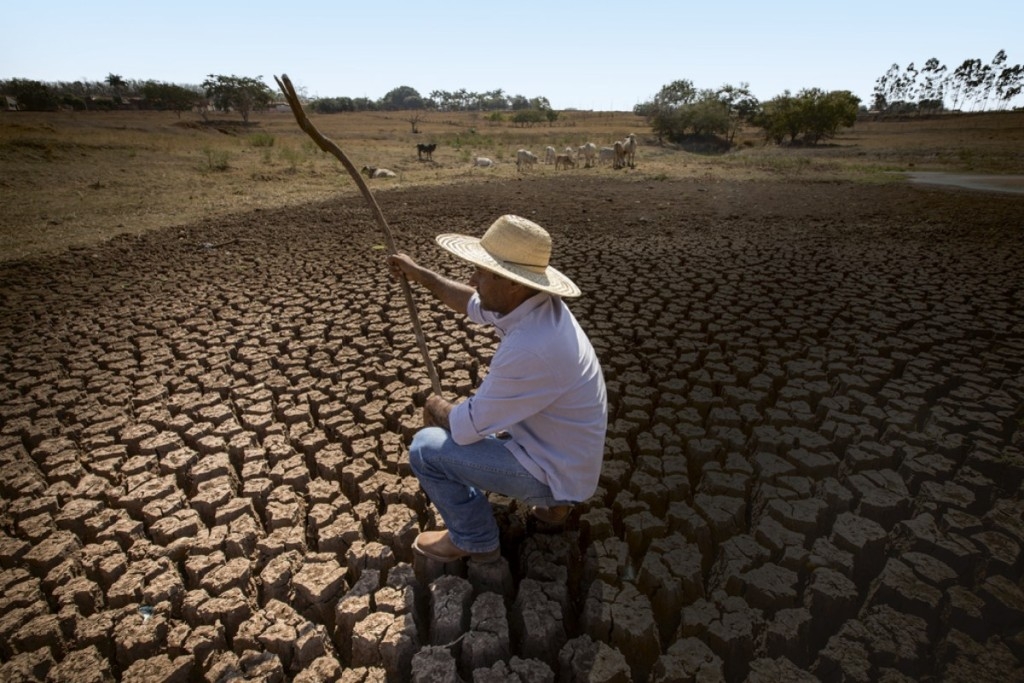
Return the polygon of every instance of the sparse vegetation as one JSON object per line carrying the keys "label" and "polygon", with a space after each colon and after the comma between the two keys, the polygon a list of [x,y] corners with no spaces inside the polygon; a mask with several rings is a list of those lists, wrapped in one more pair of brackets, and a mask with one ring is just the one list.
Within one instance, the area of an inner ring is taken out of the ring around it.
{"label": "sparse vegetation", "polygon": [[[5,191],[20,199],[7,205],[0,231],[0,256],[14,258],[46,248],[49,243],[86,244],[126,231],[141,231],[254,209],[305,203],[358,192],[334,158],[319,151],[288,113],[255,113],[248,124],[216,116],[205,122],[193,114],[147,111],[0,113],[0,171]],[[402,175],[395,186],[473,183],[482,176],[471,167],[474,156],[487,156],[495,161],[486,178],[517,178],[512,159],[520,146],[540,153],[549,144],[559,149],[591,141],[603,147],[633,131],[639,136],[638,167],[619,176],[624,182],[655,179],[665,182],[741,179],[850,180],[857,182],[895,182],[893,171],[930,170],[1017,173],[1024,140],[1024,112],[937,116],[899,122],[861,118],[853,129],[842,129],[829,144],[783,148],[765,144],[759,129],[740,125],[729,153],[660,141],[642,116],[623,112],[562,112],[557,126],[515,127],[509,120],[489,121],[476,111],[426,115],[420,136],[411,136],[405,114],[388,112],[349,112],[339,115],[312,115],[321,131],[342,146],[358,166],[368,164],[392,168]],[[417,163],[415,146],[426,134],[439,143],[430,167]],[[607,171],[600,167],[569,172],[601,174]],[[554,172],[541,164],[535,176]],[[116,190],[94,192],[89,185]]]}
{"label": "sparse vegetation", "polygon": [[202,150],[207,163],[207,169],[213,171],[226,171],[230,168],[228,152],[224,150],[214,149],[207,147]]}

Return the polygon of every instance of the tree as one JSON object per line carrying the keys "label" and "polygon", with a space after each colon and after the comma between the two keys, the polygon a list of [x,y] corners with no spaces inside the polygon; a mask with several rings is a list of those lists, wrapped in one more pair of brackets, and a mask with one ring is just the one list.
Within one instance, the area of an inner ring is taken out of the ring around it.
{"label": "tree", "polygon": [[953,86],[953,92],[952,109],[959,109],[961,104],[965,103],[975,98],[976,85],[979,81],[979,75],[981,68],[981,62],[977,59],[967,59],[951,74],[951,82]]}
{"label": "tree", "polygon": [[12,95],[18,100],[18,109],[30,111],[54,111],[58,109],[60,100],[57,94],[53,93],[47,85],[39,81],[24,79],[13,79],[2,84],[4,92]]}
{"label": "tree", "polygon": [[645,117],[657,135],[672,142],[682,142],[690,134],[698,137],[715,136],[725,136],[727,142],[731,141],[738,126],[758,109],[760,103],[749,93],[749,86],[744,83],[739,86],[725,84],[716,90],[708,89],[697,90],[690,80],[680,79],[662,87],[652,100],[635,106],[634,112]]}
{"label": "tree", "polygon": [[105,81],[110,87],[113,92],[113,97],[115,102],[120,103],[122,99],[121,93],[121,89],[127,85],[124,79],[120,75],[109,73]]}
{"label": "tree", "polygon": [[983,94],[981,98],[982,102],[982,110],[987,109],[988,103],[996,84],[998,77],[1004,69],[1003,65],[1005,64],[1007,57],[1005,51],[1001,49],[995,55],[991,63],[984,68],[984,73],[982,79],[982,88]]}
{"label": "tree", "polygon": [[696,99],[698,94],[692,81],[685,79],[680,79],[673,82],[662,87],[658,94],[654,97],[654,102],[657,107],[664,108],[676,108],[684,105],[693,103]]}
{"label": "tree", "polygon": [[799,115],[799,107],[796,98],[787,90],[782,94],[764,103],[760,112],[752,118],[752,124],[762,129],[766,140],[782,145],[788,135],[793,142],[799,134],[802,126]]}
{"label": "tree", "polygon": [[179,119],[182,111],[188,111],[195,107],[202,94],[195,90],[175,84],[152,81],[146,81],[143,85],[141,91],[147,105],[154,109],[175,111]]}
{"label": "tree", "polygon": [[526,110],[531,108],[530,100],[522,95],[518,94],[511,97],[510,102],[512,110],[517,111]]}
{"label": "tree", "polygon": [[860,99],[848,91],[837,91],[825,92],[818,89],[803,90],[798,95],[800,109],[802,110],[803,136],[804,141],[814,144],[823,139],[835,137],[840,127],[852,127],[856,120]]}
{"label": "tree", "polygon": [[266,108],[273,99],[273,93],[263,81],[261,75],[255,78],[247,77],[216,75],[210,74],[202,85],[207,97],[212,98],[214,107],[219,110],[226,111],[233,109],[239,112],[244,122],[248,122],[251,112],[255,109]]}
{"label": "tree", "polygon": [[760,110],[760,104],[757,98],[750,92],[748,83],[742,81],[739,86],[725,84],[717,90],[716,97],[726,106],[729,122],[727,132],[727,140],[731,143],[736,132],[743,123],[748,121]]}
{"label": "tree", "polygon": [[938,59],[933,57],[927,60],[920,73],[923,77],[923,82],[920,86],[918,108],[920,112],[932,112],[941,111],[944,107],[944,99],[945,77],[948,68],[940,63]]}
{"label": "tree", "polygon": [[424,100],[418,91],[409,86],[399,86],[386,93],[381,99],[379,103],[380,109],[388,111],[409,110],[415,110],[425,108]]}
{"label": "tree", "polygon": [[515,112],[512,118],[513,125],[525,127],[529,127],[535,124],[543,122],[546,118],[545,111],[538,109],[526,109]]}
{"label": "tree", "polygon": [[1024,68],[1020,64],[1002,69],[996,79],[995,88],[999,109],[1004,109],[1010,101],[1022,92],[1022,84],[1024,84]]}
{"label": "tree", "polygon": [[766,102],[760,112],[752,118],[752,123],[763,130],[767,140],[782,144],[788,135],[791,144],[798,141],[814,144],[825,138],[835,137],[840,127],[855,125],[860,99],[848,91],[825,92],[816,88],[802,90],[795,97],[787,91],[782,95]]}
{"label": "tree", "polygon": [[356,111],[355,105],[352,99],[348,97],[336,97],[334,98],[319,98],[312,101],[310,105],[311,109],[318,113],[335,113]]}
{"label": "tree", "polygon": [[634,106],[634,112],[645,116],[652,129],[659,137],[675,142],[682,139],[690,125],[690,113],[684,108],[695,100],[696,94],[692,81],[680,79],[666,85],[648,102]]}
{"label": "tree", "polygon": [[899,77],[900,68],[898,64],[893,63],[885,74],[876,79],[873,93],[872,108],[877,111],[887,111],[892,97],[892,93],[893,83],[897,81]]}

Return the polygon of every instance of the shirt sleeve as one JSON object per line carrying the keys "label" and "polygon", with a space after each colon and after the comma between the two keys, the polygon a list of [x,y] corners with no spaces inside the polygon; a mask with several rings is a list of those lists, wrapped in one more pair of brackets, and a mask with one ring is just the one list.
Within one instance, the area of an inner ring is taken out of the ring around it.
{"label": "shirt sleeve", "polygon": [[544,410],[560,393],[560,383],[554,370],[542,356],[530,349],[514,347],[502,348],[492,361],[487,375],[474,395],[468,399],[456,405],[449,417],[453,439],[457,444],[466,445],[476,442],[489,435],[507,430],[528,417]]}

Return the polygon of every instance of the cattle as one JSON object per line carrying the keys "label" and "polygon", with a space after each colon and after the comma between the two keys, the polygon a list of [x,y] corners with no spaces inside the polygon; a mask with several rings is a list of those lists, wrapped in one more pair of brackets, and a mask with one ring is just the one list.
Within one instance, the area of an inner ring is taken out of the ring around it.
{"label": "cattle", "polygon": [[599,162],[604,163],[613,163],[615,158],[615,151],[613,147],[601,147],[599,150]]}
{"label": "cattle", "polygon": [[638,143],[635,134],[631,133],[627,137],[623,142],[625,150],[625,159],[630,168],[635,168],[635,154]]}
{"label": "cattle", "polygon": [[417,143],[417,152],[419,160],[423,160],[425,156],[428,161],[432,160],[432,154],[436,149],[436,143],[431,143],[427,144],[423,143]]}
{"label": "cattle", "polygon": [[573,160],[571,155],[567,154],[561,154],[556,156],[555,165],[555,169],[575,167],[575,163]]}
{"label": "cattle", "polygon": [[544,163],[549,164],[554,163],[556,155],[556,151],[554,147],[549,145],[545,149],[545,159]]}
{"label": "cattle", "polygon": [[371,166],[364,166],[360,171],[369,178],[373,179],[384,178],[393,178],[398,177],[396,173],[388,169]]}
{"label": "cattle", "polygon": [[614,142],[615,157],[613,167],[617,169],[622,168],[628,165],[631,168],[635,168],[635,152],[637,145],[636,135],[631,133],[623,140]]}
{"label": "cattle", "polygon": [[578,148],[577,153],[577,164],[583,158],[585,168],[591,168],[596,162],[598,154],[598,148],[594,143],[588,142]]}
{"label": "cattle", "polygon": [[521,171],[523,166],[533,167],[537,162],[539,158],[531,152],[525,149],[519,149],[517,152],[516,162],[517,170]]}
{"label": "cattle", "polygon": [[474,167],[480,167],[485,168],[493,166],[493,162],[490,158],[484,157],[476,157],[474,160]]}

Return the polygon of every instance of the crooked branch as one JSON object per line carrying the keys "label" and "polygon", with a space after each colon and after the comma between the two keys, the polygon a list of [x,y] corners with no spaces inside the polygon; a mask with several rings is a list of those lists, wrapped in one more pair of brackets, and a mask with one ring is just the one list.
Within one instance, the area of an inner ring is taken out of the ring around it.
{"label": "crooked branch", "polygon": [[[321,133],[309,120],[304,111],[294,88],[287,75],[282,74],[281,78],[274,77],[285,96],[300,128],[324,151],[333,155],[341,162],[355,182],[374,215],[375,219],[382,231],[390,254],[396,254],[397,250],[393,236],[383,214],[370,189],[360,173],[339,146]],[[433,391],[442,396],[440,381],[435,367],[431,359],[408,281],[403,276],[400,283],[413,326],[417,342],[423,358]]]}

